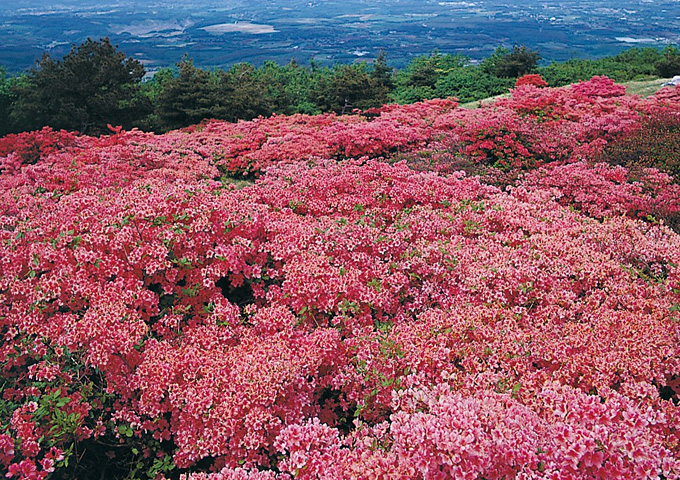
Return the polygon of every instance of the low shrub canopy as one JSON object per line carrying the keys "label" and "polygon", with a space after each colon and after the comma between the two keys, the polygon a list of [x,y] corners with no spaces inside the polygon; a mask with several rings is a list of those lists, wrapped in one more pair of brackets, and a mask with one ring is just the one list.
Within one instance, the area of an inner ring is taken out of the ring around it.
{"label": "low shrub canopy", "polygon": [[0,402],[0,465],[13,479],[68,478],[302,479],[325,478],[677,478],[680,474],[680,384],[680,237],[670,227],[680,208],[680,191],[675,170],[616,154],[659,118],[676,118],[680,112],[679,90],[668,87],[647,100],[625,94],[625,89],[602,76],[570,87],[542,89],[531,83],[516,87],[510,97],[467,111],[449,99],[387,106],[356,116],[274,116],[236,124],[214,121],[161,135],[111,128],[111,135],[96,138],[47,129],[0,138],[0,365],[4,380]]}

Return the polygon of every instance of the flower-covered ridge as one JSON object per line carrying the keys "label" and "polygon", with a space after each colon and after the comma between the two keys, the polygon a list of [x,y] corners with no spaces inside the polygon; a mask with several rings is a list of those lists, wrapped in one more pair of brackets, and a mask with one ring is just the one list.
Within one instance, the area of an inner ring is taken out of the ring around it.
{"label": "flower-covered ridge", "polygon": [[0,398],[0,464],[9,479],[77,478],[85,472],[104,471],[112,478],[223,480],[411,478],[416,479],[472,478],[485,479],[680,478],[680,188],[669,156],[663,164],[606,162],[613,150],[657,118],[679,122],[680,96],[672,86],[647,99],[631,95],[605,77],[567,87],[549,89],[533,78],[519,83],[509,96],[467,111],[451,99],[387,106],[355,116],[277,116],[232,124],[214,121],[162,135],[112,129],[111,135],[95,138],[47,129],[0,138],[0,364],[4,380]]}

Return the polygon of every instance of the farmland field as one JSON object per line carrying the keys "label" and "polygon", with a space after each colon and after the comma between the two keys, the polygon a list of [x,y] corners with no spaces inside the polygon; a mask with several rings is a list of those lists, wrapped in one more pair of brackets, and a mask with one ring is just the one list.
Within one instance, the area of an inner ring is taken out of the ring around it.
{"label": "farmland field", "polygon": [[279,0],[228,1],[216,7],[213,1],[180,2],[176,0],[132,1],[9,0],[0,6],[0,63],[13,74],[28,68],[46,51],[58,57],[68,52],[70,45],[108,36],[126,52],[144,62],[151,71],[173,65],[187,53],[202,67],[225,67],[244,60],[259,65],[270,59],[285,64],[292,58],[305,65],[312,57],[324,65],[374,59],[381,48],[385,48],[394,66],[403,68],[414,56],[431,53],[435,48],[445,53],[460,53],[477,60],[487,57],[500,45],[523,44],[540,51],[546,61],[599,57],[615,54],[631,46],[660,46],[680,41],[680,6],[676,0],[649,1],[625,0],[609,6],[590,0],[531,2],[510,1],[501,3],[486,0],[457,2],[398,0],[301,1]]}

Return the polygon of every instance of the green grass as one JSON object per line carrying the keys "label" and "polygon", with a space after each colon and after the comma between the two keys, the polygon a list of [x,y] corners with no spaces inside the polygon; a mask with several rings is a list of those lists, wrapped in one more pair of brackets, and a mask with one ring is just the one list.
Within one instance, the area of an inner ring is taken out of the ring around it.
{"label": "green grass", "polygon": [[460,104],[460,107],[465,108],[471,109],[475,109],[479,107],[481,103],[489,103],[498,99],[502,98],[506,98],[510,96],[510,93],[503,94],[490,97],[484,99],[466,103]]}
{"label": "green grass", "polygon": [[630,94],[641,95],[639,96],[647,97],[653,94],[661,88],[664,83],[670,80],[670,78],[657,78],[657,79],[642,81],[637,81],[624,83],[627,87],[627,92]]}
{"label": "green grass", "polygon": [[229,184],[234,185],[235,189],[239,190],[256,184],[254,180],[249,178],[236,178],[229,176],[221,176],[221,182],[225,185]]}

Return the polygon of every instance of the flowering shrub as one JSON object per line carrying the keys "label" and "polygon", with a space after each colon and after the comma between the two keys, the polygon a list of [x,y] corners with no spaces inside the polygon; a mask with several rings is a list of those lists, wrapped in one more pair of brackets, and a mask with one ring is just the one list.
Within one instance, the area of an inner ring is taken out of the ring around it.
{"label": "flowering shrub", "polygon": [[64,131],[53,131],[50,127],[46,127],[39,131],[16,134],[11,134],[0,139],[0,158],[5,158],[0,163],[0,171],[6,170],[10,173],[18,172],[22,164],[35,164],[41,159],[62,149],[75,144],[76,138],[74,134]]}
{"label": "flowering shrub", "polygon": [[528,85],[532,85],[538,87],[547,87],[548,83],[538,74],[527,74],[518,78],[515,84],[515,88]]}
{"label": "flowering shrub", "polygon": [[628,135],[609,145],[602,154],[602,160],[617,165],[623,165],[630,168],[649,167],[659,169],[677,177],[680,173],[680,117],[672,113],[654,113]]}
{"label": "flowering shrub", "polygon": [[673,177],[653,169],[646,169],[631,171],[623,167],[613,167],[606,164],[587,165],[582,162],[535,171],[523,179],[522,184],[527,186],[553,189],[555,199],[560,203],[585,212],[592,217],[601,219],[624,214],[633,218],[662,220],[674,228],[679,227],[680,213],[680,185],[673,183]]}
{"label": "flowering shrub", "polygon": [[[159,136],[132,130],[94,138],[44,131],[37,134],[48,147],[34,162],[22,161],[19,137],[4,138],[0,179],[0,365],[5,382],[0,394],[0,464],[8,479],[76,478],[85,476],[201,480],[435,478],[680,478],[680,236],[668,227],[677,216],[680,192],[671,174],[592,162],[607,145],[632,133],[650,114],[680,112],[680,97],[667,93],[648,99],[627,96],[604,78],[569,88],[555,89],[521,86],[508,98],[469,112],[443,100],[405,106],[389,105],[360,116],[276,117],[232,124],[213,122]],[[470,167],[478,164],[488,178],[514,172],[518,178],[503,190],[489,184]],[[237,189],[227,176],[246,173],[258,178]],[[467,162],[468,174],[455,170],[458,160]],[[411,158],[419,171],[394,158]]]}

